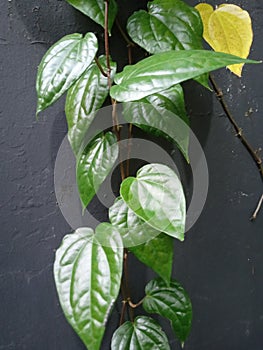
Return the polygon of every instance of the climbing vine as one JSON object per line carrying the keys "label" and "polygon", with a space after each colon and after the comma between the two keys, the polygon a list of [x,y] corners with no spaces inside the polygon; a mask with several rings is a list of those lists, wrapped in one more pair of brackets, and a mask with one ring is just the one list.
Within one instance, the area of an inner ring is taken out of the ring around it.
{"label": "climbing vine", "polygon": [[[178,147],[186,161],[189,162],[188,148],[189,140],[189,120],[185,109],[182,83],[192,78],[209,89],[209,72],[225,66],[243,63],[256,63],[254,61],[220,52],[204,50],[202,45],[203,25],[198,11],[181,0],[153,0],[148,3],[148,10],[138,10],[128,19],[126,31],[116,19],[118,8],[116,0],[66,0],[74,7],[92,19],[104,29],[104,54],[98,56],[98,41],[96,35],[90,32],[83,35],[76,33],[65,36],[49,49],[39,65],[37,78],[38,114],[58,100],[63,94],[67,93],[65,111],[68,127],[68,139],[76,158],[76,176],[80,199],[84,210],[89,204],[106,178],[114,167],[120,156],[121,129],[117,107],[122,103],[122,115],[129,125],[127,137],[131,138],[133,125],[161,137],[165,137]],[[90,228],[81,228],[65,236],[56,254],[54,266],[54,275],[60,303],[66,318],[89,350],[99,350],[110,313],[121,291],[122,300],[119,327],[113,335],[111,346],[112,350],[137,349],[170,349],[167,337],[161,327],[151,315],[156,313],[170,321],[175,336],[183,345],[190,333],[192,317],[192,308],[190,299],[183,287],[172,277],[173,240],[184,241],[186,216],[186,204],[183,186],[176,173],[166,165],[158,163],[147,164],[139,169],[135,177],[129,175],[129,162],[120,161],[119,166],[122,180],[118,197],[109,209],[109,222],[99,224],[94,231]],[[158,276],[145,286],[145,297],[140,301],[135,301],[129,291],[128,284],[127,260],[130,253],[134,254],[140,261],[154,270]],[[127,45],[129,64],[119,73],[118,62],[112,62],[109,38],[113,25],[117,26]],[[109,96],[113,110],[109,116],[112,126],[112,130],[103,130],[87,139],[87,134],[100,109]],[[146,51],[146,57],[138,62],[132,62],[132,49],[136,44]],[[142,306],[148,316],[142,315],[135,318],[130,310]]]}

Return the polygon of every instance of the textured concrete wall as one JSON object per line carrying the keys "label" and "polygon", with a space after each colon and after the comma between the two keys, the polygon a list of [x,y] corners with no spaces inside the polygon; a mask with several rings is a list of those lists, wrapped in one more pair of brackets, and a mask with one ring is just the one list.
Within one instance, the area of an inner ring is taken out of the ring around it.
{"label": "textured concrete wall", "polygon": [[[59,305],[53,281],[52,268],[54,253],[64,234],[71,230],[56,204],[53,181],[54,162],[61,142],[67,131],[63,109],[63,100],[40,115],[39,121],[35,120],[36,95],[34,87],[37,67],[43,55],[49,46],[65,34],[75,32],[96,31],[101,38],[101,29],[69,6],[64,0],[1,0],[0,5],[1,20],[0,25],[0,130],[1,178],[0,198],[1,216],[0,251],[0,349],[57,350],[80,350],[84,348],[65,320]],[[263,345],[263,238],[262,234],[263,212],[253,224],[248,220],[262,191],[262,184],[256,167],[240,142],[235,136],[215,97],[197,86],[193,93],[193,84],[186,86],[188,106],[192,125],[204,148],[209,166],[210,184],[206,206],[198,222],[188,234],[185,243],[175,245],[174,275],[187,289],[192,299],[194,310],[193,331],[184,349],[191,350],[248,350],[261,350]],[[262,146],[263,95],[262,91],[263,71],[261,66],[246,66],[241,81],[223,69],[216,74],[236,118],[255,146]],[[236,1],[231,2],[241,5],[250,11],[253,20],[255,36],[251,57],[259,59],[263,57],[263,4],[258,1]],[[138,287],[138,277],[144,283],[151,277],[151,273],[136,262],[132,262],[136,269],[131,278],[135,298],[141,298],[143,287]],[[146,1],[126,1],[121,2],[120,16],[122,21],[135,9],[146,5]],[[122,65],[126,63],[125,43],[119,38],[112,41],[113,58],[118,58]],[[108,331],[102,349],[109,349],[110,332]],[[172,349],[180,349],[169,333]],[[104,210],[96,206],[97,216],[103,218]],[[113,312],[113,325],[115,326],[118,309]],[[247,118],[246,113],[250,108],[254,112]]]}

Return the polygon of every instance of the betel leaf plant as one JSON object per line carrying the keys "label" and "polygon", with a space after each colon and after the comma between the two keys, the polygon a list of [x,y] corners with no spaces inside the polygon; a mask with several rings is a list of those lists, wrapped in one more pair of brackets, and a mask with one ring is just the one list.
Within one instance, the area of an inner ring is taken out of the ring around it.
{"label": "betel leaf plant", "polygon": [[[98,57],[98,41],[94,33],[80,34],[76,33],[65,36],[49,49],[40,63],[37,76],[38,114],[67,93],[65,111],[68,128],[68,138],[76,159],[76,176],[80,199],[84,209],[88,206],[102,184],[113,168],[119,156],[121,136],[116,105],[122,101],[124,118],[129,124],[129,138],[132,134],[132,125],[169,140],[179,147],[187,163],[189,136],[187,130],[188,122],[181,83],[192,78],[209,89],[208,73],[219,68],[235,64],[256,62],[228,54],[203,49],[202,44],[203,25],[198,11],[181,0],[153,0],[148,3],[148,10],[138,10],[128,20],[126,33],[117,21],[118,5],[115,0],[67,0],[67,2],[100,25],[104,34],[104,54]],[[190,333],[192,317],[192,308],[190,299],[183,287],[172,277],[173,251],[173,240],[184,241],[186,216],[186,203],[183,186],[176,173],[165,164],[153,163],[139,168],[135,177],[130,177],[129,170],[121,161],[119,165],[122,180],[118,197],[109,209],[109,223],[99,223],[95,230],[83,227],[65,236],[56,254],[54,269],[55,282],[61,306],[68,321],[89,350],[100,350],[108,319],[120,293],[122,298],[119,328],[113,334],[111,345],[112,350],[145,349],[170,349],[168,338],[153,315],[157,314],[169,320],[175,336],[182,345]],[[129,254],[133,254],[143,263],[153,269],[157,276],[145,286],[145,297],[140,301],[134,301],[127,287],[127,261]],[[118,74],[118,62],[112,62],[109,38],[113,25],[118,27],[122,36],[127,42],[129,54],[129,64]],[[112,111],[108,116],[112,123],[112,130],[101,130],[86,143],[86,135],[108,95],[111,99]],[[146,57],[138,62],[132,62],[130,51],[136,44],[146,51]],[[140,306],[144,309],[144,314],[134,318],[132,313],[126,311]],[[186,127],[178,130],[175,121],[178,117]]]}

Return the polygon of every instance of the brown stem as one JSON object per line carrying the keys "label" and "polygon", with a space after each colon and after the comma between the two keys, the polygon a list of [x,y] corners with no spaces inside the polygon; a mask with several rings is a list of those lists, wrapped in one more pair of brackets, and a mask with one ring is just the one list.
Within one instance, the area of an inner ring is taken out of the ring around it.
{"label": "brown stem", "polygon": [[127,44],[129,48],[129,46],[131,47],[135,47],[135,43],[131,41],[125,32],[122,28],[118,19],[117,17],[116,20],[117,21],[115,21],[119,31],[120,31],[120,33]]}
{"label": "brown stem", "polygon": [[109,40],[108,26],[109,14],[109,0],[105,0],[105,14],[104,33],[104,37],[105,53],[106,57],[107,71],[108,84],[109,90],[111,87],[111,70],[110,59]]}
{"label": "brown stem", "polygon": [[108,77],[107,73],[103,70],[103,68],[100,63],[97,57],[95,57],[95,61],[99,69],[103,76]]}
{"label": "brown stem", "polygon": [[138,307],[143,303],[144,299],[143,297],[143,299],[139,301],[139,302],[135,304],[130,300],[128,300],[129,306],[134,309]]}
{"label": "brown stem", "polygon": [[[105,52],[107,65],[107,69],[108,87],[110,91],[110,89],[112,85],[111,80],[111,69],[110,58],[109,37],[108,30],[109,8],[109,0],[105,0],[105,13],[104,34],[104,38]],[[118,121],[116,106],[116,100],[112,99],[111,98],[112,106],[113,106],[112,111],[112,115],[113,129],[116,135],[118,142],[120,142],[121,138],[121,133]],[[121,177],[123,181],[125,177],[124,167],[122,162],[121,160],[120,162],[120,165]],[[120,160],[122,159],[121,154],[121,149],[120,152]]]}
{"label": "brown stem", "polygon": [[128,60],[130,66],[132,63],[132,47],[130,46],[128,46]]}
{"label": "brown stem", "polygon": [[251,218],[252,221],[256,219],[259,212],[262,206],[263,202],[263,193],[260,198],[256,208]]}
{"label": "brown stem", "polygon": [[127,301],[125,300],[122,301],[122,306],[120,319],[119,326],[121,326],[124,322],[125,313],[127,305]]}
{"label": "brown stem", "polygon": [[[104,35],[104,40],[106,60],[107,68],[107,72],[106,74],[108,82],[108,87],[110,91],[112,85],[111,80],[111,70],[110,57],[109,36],[108,31],[109,9],[109,0],[105,0],[105,12]],[[121,326],[124,322],[126,308],[128,304],[128,299],[130,295],[128,288],[127,262],[127,251],[128,250],[124,249],[123,264],[123,273],[121,285],[121,292],[124,300],[123,301],[120,319],[120,324]],[[112,115],[113,129],[117,138],[119,145],[121,140],[121,129],[118,122],[117,108],[117,101],[111,98],[112,108]],[[120,167],[121,177],[123,181],[125,178],[124,166],[122,161],[121,152],[121,147],[119,146]]]}
{"label": "brown stem", "polygon": [[126,170],[126,174],[127,178],[129,176],[130,168],[130,161],[131,147],[132,143],[131,142],[132,136],[132,132],[133,124],[129,124],[128,133],[128,144],[127,155]]}
{"label": "brown stem", "polygon": [[[131,65],[133,60],[132,57],[132,48],[136,46],[128,37],[124,30],[122,28],[118,19],[117,17],[116,22],[116,24],[118,28],[120,33],[127,44],[128,54],[128,61],[129,65]],[[126,177],[130,176],[129,175],[130,169],[130,161],[131,145],[132,131],[133,125],[131,124],[129,124],[128,131],[128,142],[127,151],[126,170]]]}
{"label": "brown stem", "polygon": [[259,156],[257,152],[251,145],[244,134],[242,128],[240,128],[229,109],[227,104],[224,98],[223,92],[221,91],[212,75],[210,74],[209,78],[214,90],[215,90],[216,94],[221,105],[227,117],[234,128],[236,132],[236,134],[251,156],[256,164],[259,170],[261,177],[262,181],[263,179],[263,169],[262,160],[260,156]]}

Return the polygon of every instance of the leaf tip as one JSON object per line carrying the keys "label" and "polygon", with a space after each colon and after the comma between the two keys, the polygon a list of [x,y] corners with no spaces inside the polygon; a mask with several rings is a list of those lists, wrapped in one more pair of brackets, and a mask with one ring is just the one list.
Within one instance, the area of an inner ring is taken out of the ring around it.
{"label": "leaf tip", "polygon": [[184,242],[185,238],[184,231],[182,231],[179,235],[178,237],[179,241]]}
{"label": "leaf tip", "polygon": [[82,216],[84,216],[86,208],[87,207],[83,204],[85,203],[82,203]]}

